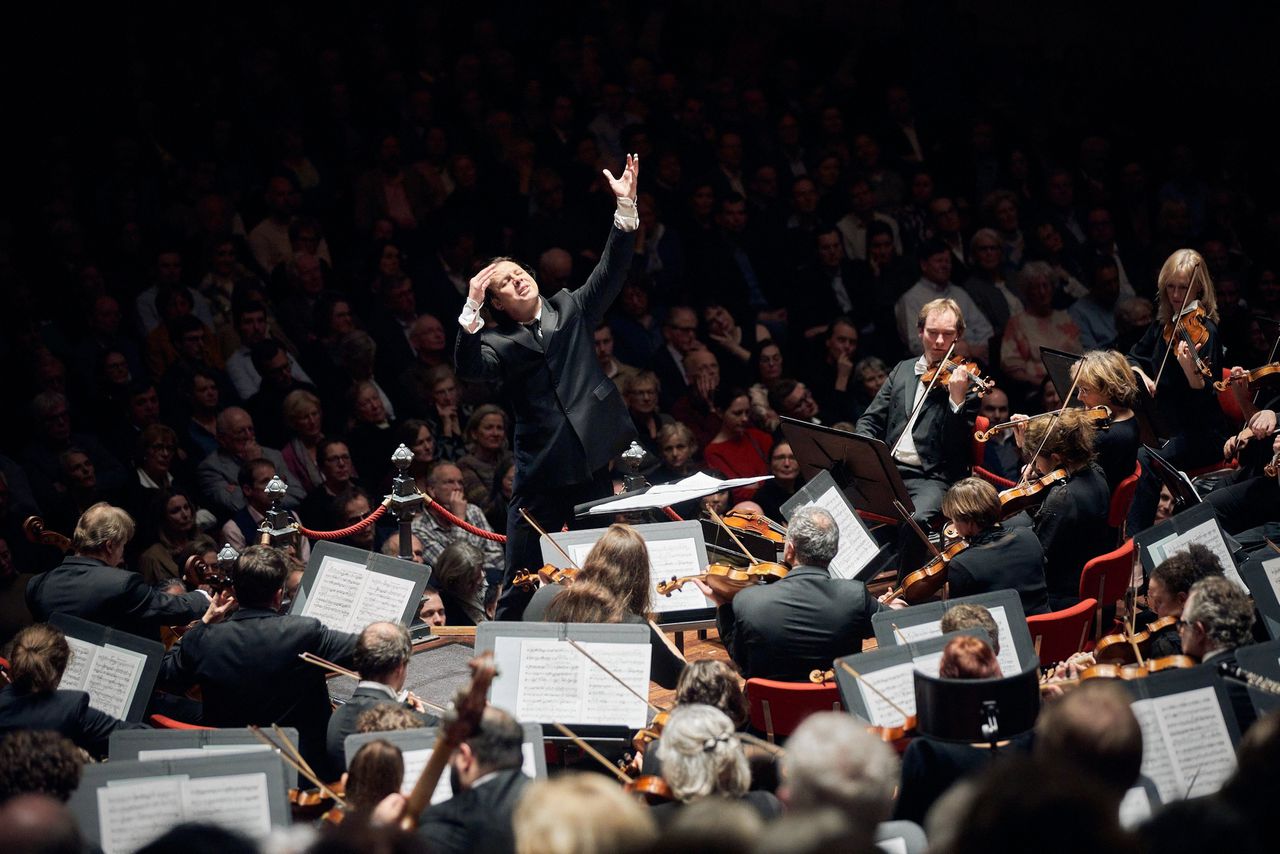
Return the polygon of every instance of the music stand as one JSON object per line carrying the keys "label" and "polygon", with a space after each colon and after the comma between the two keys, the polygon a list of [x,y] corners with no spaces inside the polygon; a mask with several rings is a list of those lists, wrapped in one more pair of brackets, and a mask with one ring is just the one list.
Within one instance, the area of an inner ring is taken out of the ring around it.
{"label": "music stand", "polygon": [[1180,511],[1200,504],[1202,500],[1197,490],[1185,473],[1177,469],[1161,457],[1156,449],[1147,446],[1148,453],[1145,458],[1150,461],[1150,469],[1163,485],[1168,487],[1174,500],[1176,511]]}
{"label": "music stand", "polygon": [[898,469],[884,441],[781,416],[781,429],[794,452],[802,474],[807,481],[822,471],[829,471],[837,484],[857,510],[880,521],[896,525],[902,520],[894,506],[895,499],[912,512],[914,507]]}
{"label": "music stand", "polygon": [[1030,731],[1034,726],[1040,707],[1038,662],[1015,675],[993,679],[952,679],[927,675],[917,668],[913,674],[916,699],[917,733],[943,741],[962,743],[988,743],[995,750],[998,742]]}
{"label": "music stand", "polygon": [[[1046,347],[1041,347],[1041,360],[1058,393],[1060,399],[1064,399],[1072,384],[1071,370],[1073,365],[1082,359],[1081,355]],[[1072,405],[1082,405],[1078,398]]]}

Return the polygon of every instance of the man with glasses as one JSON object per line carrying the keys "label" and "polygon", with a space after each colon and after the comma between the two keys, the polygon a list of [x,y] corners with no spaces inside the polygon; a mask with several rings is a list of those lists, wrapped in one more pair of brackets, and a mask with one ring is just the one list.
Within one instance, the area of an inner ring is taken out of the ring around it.
{"label": "man with glasses", "polygon": [[[270,459],[258,458],[245,463],[238,473],[237,480],[246,505],[238,510],[220,529],[221,542],[228,543],[239,552],[247,545],[259,542],[260,536],[258,529],[272,505],[272,499],[265,489],[280,470]],[[305,563],[309,558],[310,550],[309,539],[299,536],[300,545],[299,558]],[[297,514],[290,511],[290,515],[295,522],[299,521]],[[282,477],[287,478],[287,470]]]}
{"label": "man with glasses", "polygon": [[[218,414],[216,425],[216,436],[219,447],[198,465],[197,474],[204,503],[218,514],[220,518],[228,518],[246,506],[246,500],[239,481],[240,468],[247,462],[260,458],[270,461],[276,472],[287,472],[285,461],[278,450],[260,446],[257,441],[252,417],[243,408],[229,407]],[[295,484],[289,486],[282,503],[286,509],[296,508],[306,496],[306,490]]]}
{"label": "man with glasses", "polygon": [[321,484],[309,492],[307,497],[301,504],[298,511],[305,525],[314,530],[332,530],[344,527],[332,513],[332,506],[335,499],[357,484],[355,471],[349,449],[344,441],[337,439],[325,439],[318,444],[316,454],[317,465],[322,478]]}
{"label": "man with glasses", "polygon": [[653,355],[652,366],[660,381],[662,390],[660,405],[668,411],[676,401],[694,382],[686,375],[684,360],[688,353],[703,347],[703,343],[697,338],[697,315],[692,307],[685,305],[674,305],[669,308],[662,326],[663,346]]}
{"label": "man with glasses", "polygon": [[[504,554],[501,544],[467,531],[446,520],[430,507],[413,519],[411,532],[422,544],[423,563],[433,567],[448,545],[460,540],[468,543],[480,550],[484,557],[484,570],[486,579],[491,586],[502,582],[504,567]],[[476,528],[487,531],[492,530],[481,508],[467,501],[461,469],[450,461],[438,461],[427,472],[427,492],[446,510]]]}
{"label": "man with glasses", "polygon": [[[1251,598],[1239,585],[1224,576],[1211,576],[1197,581],[1191,588],[1177,626],[1183,653],[1205,664],[1236,666],[1236,648],[1253,643],[1254,606]],[[1242,734],[1255,721],[1256,713],[1246,686],[1237,680],[1226,680],[1227,693]]]}

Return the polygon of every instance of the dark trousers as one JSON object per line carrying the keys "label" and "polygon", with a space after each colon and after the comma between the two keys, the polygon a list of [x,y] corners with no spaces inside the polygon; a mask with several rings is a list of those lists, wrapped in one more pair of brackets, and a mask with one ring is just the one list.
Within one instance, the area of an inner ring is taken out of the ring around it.
{"label": "dark trousers", "polygon": [[[941,501],[950,485],[946,481],[915,472],[909,469],[901,469],[903,480],[914,507],[912,517],[925,534],[929,534],[941,517]],[[908,574],[919,569],[929,560],[932,552],[912,527],[904,522],[898,530],[899,576],[900,581]]]}
{"label": "dark trousers", "polygon": [[1219,488],[1204,496],[1206,502],[1212,505],[1224,530],[1238,539],[1247,548],[1263,545],[1262,534],[1255,534],[1251,539],[1240,536],[1250,529],[1255,529],[1280,520],[1280,485],[1274,477],[1254,476],[1233,484]]}
{"label": "dark trousers", "polygon": [[[538,489],[534,484],[524,486],[520,492],[513,495],[507,517],[506,569],[503,590],[497,606],[496,619],[519,621],[534,591],[517,588],[510,583],[516,572],[524,568],[534,572],[544,564],[539,534],[524,519],[520,512],[521,508],[547,533],[558,533],[566,524],[573,529],[608,526],[613,520],[610,514],[586,516],[580,519],[575,518],[573,511],[576,504],[609,496],[612,492],[612,478],[608,468],[595,472],[591,481],[564,487]],[[561,566],[565,563],[563,557],[551,560],[554,565]]]}

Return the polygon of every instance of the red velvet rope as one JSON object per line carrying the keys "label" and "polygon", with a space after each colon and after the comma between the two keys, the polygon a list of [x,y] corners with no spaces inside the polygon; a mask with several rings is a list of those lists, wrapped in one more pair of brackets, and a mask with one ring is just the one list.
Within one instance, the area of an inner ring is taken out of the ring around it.
{"label": "red velvet rope", "polygon": [[470,533],[485,539],[504,544],[507,540],[506,536],[474,526],[453,514],[425,493],[420,493],[429,507],[446,521]]}
{"label": "red velvet rope", "polygon": [[670,506],[666,507],[662,508],[665,514],[673,521],[684,521]]}
{"label": "red velvet rope", "polygon": [[387,506],[385,503],[380,505],[368,516],[356,524],[340,530],[324,532],[314,531],[298,525],[298,529],[301,534],[311,539],[330,540],[339,540],[350,536],[375,523],[386,511]]}
{"label": "red velvet rope", "polygon": [[1015,482],[995,474],[979,466],[974,466],[973,471],[974,475],[981,477],[999,488],[1009,488],[1015,486]]}

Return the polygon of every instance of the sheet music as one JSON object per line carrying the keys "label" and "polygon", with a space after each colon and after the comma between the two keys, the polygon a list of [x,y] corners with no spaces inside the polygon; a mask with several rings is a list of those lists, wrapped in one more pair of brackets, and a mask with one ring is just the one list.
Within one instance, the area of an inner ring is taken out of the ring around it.
{"label": "sheet music", "polygon": [[371,623],[381,621],[401,623],[415,586],[415,580],[366,570],[364,589],[352,612],[346,630],[353,633],[360,632]]}
{"label": "sheet music", "polygon": [[184,821],[184,815],[181,788],[186,776],[165,776],[165,777],[112,781],[97,790],[97,800],[101,846],[105,854],[130,854],[153,841],[174,826]]}
{"label": "sheet music", "polygon": [[905,722],[903,714],[894,708],[894,703],[908,715],[915,714],[914,672],[915,662],[906,662],[861,675],[857,682],[857,686],[868,714],[869,721],[874,725],[891,727],[902,726]]}
{"label": "sheet music", "polygon": [[[1001,642],[1001,648],[997,656],[1003,675],[1007,676],[1022,672],[1022,667],[1018,658],[1017,651],[1012,641],[1012,633],[1004,606],[996,606],[988,609],[997,625]],[[912,643],[941,636],[941,620],[906,626],[901,626],[893,632],[895,644]],[[930,672],[936,673],[936,669]]]}
{"label": "sheet music", "polygon": [[1277,600],[1280,601],[1280,557],[1267,560],[1263,560],[1261,564],[1266,578]]}
{"label": "sheet music", "polygon": [[833,486],[822,493],[811,503],[830,512],[840,533],[838,552],[829,565],[832,576],[848,579],[852,578],[868,564],[878,552],[879,547],[850,508],[839,489]]}
{"label": "sheet music", "polygon": [[700,563],[694,537],[646,541],[650,562],[651,596],[655,611],[660,613],[711,608],[715,605],[694,585],[688,584],[668,596],[657,595],[656,585],[673,577],[696,575],[704,570]]}
{"label": "sheet music", "polygon": [[264,838],[270,831],[271,826],[266,774],[257,772],[247,774],[195,777],[185,780],[181,788],[186,821],[208,822],[230,830],[241,832],[252,839]]}
{"label": "sheet music", "polygon": [[895,837],[878,841],[875,843],[876,847],[886,854],[908,854],[908,848],[904,837]]}
{"label": "sheet music", "polygon": [[664,507],[699,498],[714,493],[771,479],[772,475],[756,476],[719,480],[701,471],[674,483],[655,485],[642,493],[617,499],[591,508],[586,512],[593,515],[611,514],[625,511]]}
{"label": "sheet music", "polygon": [[137,689],[139,678],[147,659],[144,654],[109,644],[97,649],[88,673],[85,690],[90,694],[90,706],[114,717],[122,719],[127,715]]}
{"label": "sheet music", "polygon": [[362,566],[327,555],[321,562],[314,585],[306,599],[301,615],[316,618],[328,628],[345,632],[351,616],[352,606],[358,599],[363,590],[367,570]]}
{"label": "sheet music", "polygon": [[95,645],[89,642],[67,635],[66,639],[71,651],[69,660],[58,686],[62,690],[85,690],[84,686],[97,649]]}
{"label": "sheet music", "polygon": [[914,667],[927,675],[934,676],[938,676],[942,657],[942,650],[918,656],[913,659],[913,663]]}
{"label": "sheet music", "polygon": [[[400,793],[407,797],[411,792],[432,754],[433,748],[402,751],[404,770]],[[431,796],[430,803],[434,805],[448,800],[453,797],[450,775],[447,770],[442,774]],[[537,779],[537,769],[533,744],[527,741],[522,744],[522,772],[531,779]]]}
{"label": "sheet music", "polygon": [[1249,593],[1248,588],[1239,574],[1216,519],[1210,519],[1191,528],[1183,533],[1163,542],[1165,558],[1187,551],[1192,544],[1200,544],[1209,549],[1218,559],[1226,576],[1240,587],[1244,592]]}
{"label": "sheet music", "polygon": [[941,636],[940,620],[908,626],[898,626],[892,630],[895,645],[913,643]]}
{"label": "sheet music", "polygon": [[[513,653],[510,643],[519,644],[519,667],[515,717],[523,721],[624,725],[635,729],[644,728],[647,706],[640,698],[634,696],[566,641],[501,637],[495,641],[495,655],[500,660]],[[581,643],[582,648],[638,692],[641,697],[647,696],[651,655],[649,644]]]}
{"label": "sheet music", "polygon": [[1216,792],[1235,769],[1235,754],[1216,693],[1211,686],[1176,694],[1134,702],[1132,708],[1143,732],[1142,773],[1155,783],[1161,800],[1165,803]]}
{"label": "sheet music", "polygon": [[1127,830],[1132,830],[1148,820],[1152,815],[1152,805],[1146,789],[1140,784],[1129,789],[1124,796],[1119,807],[1119,819],[1122,827]]}

